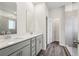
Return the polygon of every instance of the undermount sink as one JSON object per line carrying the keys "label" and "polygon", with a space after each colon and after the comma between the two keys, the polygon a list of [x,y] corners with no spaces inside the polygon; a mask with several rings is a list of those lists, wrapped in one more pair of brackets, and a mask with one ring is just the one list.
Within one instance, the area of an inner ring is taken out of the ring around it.
{"label": "undermount sink", "polygon": [[4,41],[4,39],[0,39],[0,42]]}
{"label": "undermount sink", "polygon": [[16,37],[14,38],[6,38],[8,39],[4,38],[0,39],[0,42],[2,42],[6,41],[7,43],[7,41],[10,42],[14,41],[15,40],[23,39],[24,38]]}
{"label": "undermount sink", "polygon": [[7,44],[12,44],[16,42],[10,42]]}
{"label": "undermount sink", "polygon": [[17,38],[11,38],[14,39],[22,39],[24,38],[20,38],[16,37]]}

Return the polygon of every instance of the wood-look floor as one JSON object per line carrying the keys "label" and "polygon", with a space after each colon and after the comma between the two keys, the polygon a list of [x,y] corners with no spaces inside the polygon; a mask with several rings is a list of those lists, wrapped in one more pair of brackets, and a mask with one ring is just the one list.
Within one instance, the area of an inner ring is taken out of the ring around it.
{"label": "wood-look floor", "polygon": [[55,43],[50,43],[52,44],[49,44],[46,50],[47,51],[43,51],[38,55],[41,56],[70,56],[70,55],[66,47],[60,45]]}

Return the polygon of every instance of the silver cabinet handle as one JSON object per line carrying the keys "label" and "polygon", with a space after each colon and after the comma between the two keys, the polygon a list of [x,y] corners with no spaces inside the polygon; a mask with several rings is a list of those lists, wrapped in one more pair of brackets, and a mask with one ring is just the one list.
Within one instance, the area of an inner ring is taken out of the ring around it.
{"label": "silver cabinet handle", "polygon": [[75,44],[79,44],[79,42],[72,42]]}

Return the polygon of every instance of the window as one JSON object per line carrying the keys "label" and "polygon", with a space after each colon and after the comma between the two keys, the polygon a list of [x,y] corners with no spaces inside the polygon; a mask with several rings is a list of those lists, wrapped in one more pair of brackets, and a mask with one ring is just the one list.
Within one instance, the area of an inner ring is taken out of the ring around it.
{"label": "window", "polygon": [[8,28],[11,29],[15,29],[15,21],[13,20],[9,20],[8,23]]}

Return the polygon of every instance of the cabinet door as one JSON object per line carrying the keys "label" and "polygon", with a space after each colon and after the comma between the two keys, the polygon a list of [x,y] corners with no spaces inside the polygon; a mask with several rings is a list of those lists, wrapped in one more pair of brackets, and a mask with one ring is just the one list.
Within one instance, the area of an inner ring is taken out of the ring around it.
{"label": "cabinet door", "polygon": [[22,56],[30,56],[30,45],[27,46],[22,49]]}
{"label": "cabinet door", "polygon": [[14,53],[9,56],[22,56],[22,51],[20,50],[18,51],[17,51]]}
{"label": "cabinet door", "polygon": [[38,54],[42,48],[42,35],[41,35],[37,37],[36,38],[36,54]]}
{"label": "cabinet door", "polygon": [[14,53],[9,56],[30,56],[30,45],[27,46]]}
{"label": "cabinet door", "polygon": [[32,56],[36,55],[36,47],[35,49],[36,45],[35,47],[35,40],[37,39],[33,38],[32,39],[31,50],[32,53],[31,54]]}

